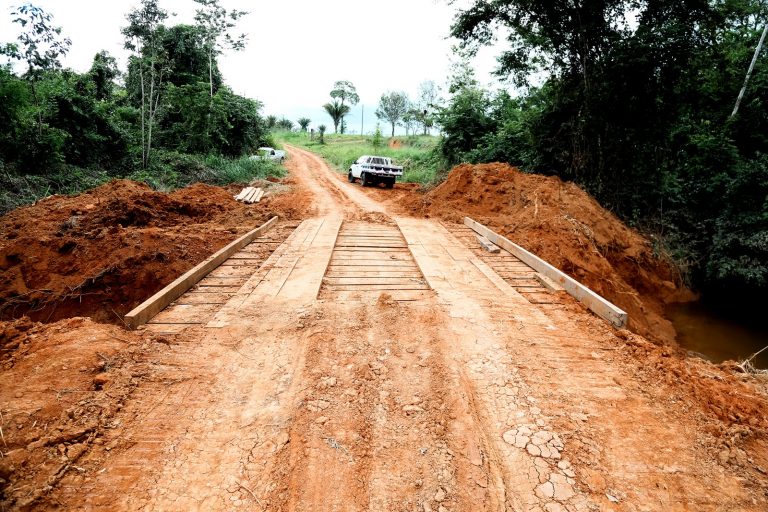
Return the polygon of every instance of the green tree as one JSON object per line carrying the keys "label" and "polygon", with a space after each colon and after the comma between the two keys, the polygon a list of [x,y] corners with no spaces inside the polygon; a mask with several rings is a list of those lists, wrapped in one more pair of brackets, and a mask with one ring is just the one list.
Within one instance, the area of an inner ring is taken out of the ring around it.
{"label": "green tree", "polygon": [[308,118],[304,117],[298,119],[298,123],[300,127],[302,132],[306,132],[311,122],[312,121]]}
{"label": "green tree", "polygon": [[168,82],[178,86],[195,84],[199,82],[206,82],[209,86],[209,97],[211,80],[214,92],[224,83],[215,56],[211,62],[203,34],[197,26],[181,24],[170,27],[159,27],[162,43],[169,65],[167,76]]}
{"label": "green tree", "polygon": [[768,15],[768,4],[762,0],[707,2],[701,0],[640,2],[608,0],[601,2],[477,0],[459,14],[451,31],[468,54],[489,43],[500,28],[509,32],[497,72],[524,86],[535,71],[545,82],[518,100],[480,90],[470,73],[457,73],[449,91],[454,95],[439,117],[446,135],[441,145],[444,156],[452,160],[486,161],[499,158],[521,165],[528,170],[555,174],[584,186],[604,205],[631,222],[660,234],[659,239],[690,263],[688,277],[699,287],[736,304],[736,299],[759,296],[768,290],[768,230],[764,155],[768,153],[768,67],[759,56],[745,96],[736,116],[730,116]]}
{"label": "green tree", "polygon": [[334,133],[337,133],[339,125],[345,115],[350,111],[350,107],[347,105],[343,105],[340,101],[334,100],[333,102],[324,104],[323,107],[324,109],[332,119],[334,126]]}
{"label": "green tree", "polygon": [[391,136],[394,137],[395,126],[399,124],[409,108],[410,103],[407,96],[404,92],[390,92],[382,95],[380,99],[378,107],[376,111],[376,116],[380,119],[385,120],[391,124]]}
{"label": "green tree", "polygon": [[415,121],[422,125],[424,135],[427,135],[434,124],[435,114],[440,107],[440,91],[434,81],[429,80],[421,83],[419,86],[418,99],[412,110]]}
{"label": "green tree", "polygon": [[479,142],[486,136],[494,131],[497,126],[489,114],[491,102],[487,92],[477,87],[463,87],[450,99],[446,108],[440,112],[438,119],[446,135],[440,143],[440,148],[443,155],[449,163],[454,164],[464,161],[466,153],[476,148]]}
{"label": "green tree", "polygon": [[21,26],[22,30],[17,39],[19,43],[7,43],[0,47],[0,53],[16,60],[25,61],[27,68],[25,75],[30,84],[37,111],[38,127],[38,135],[42,137],[43,123],[41,106],[36,85],[46,71],[60,68],[59,59],[67,54],[71,45],[71,39],[61,37],[62,28],[51,25],[53,17],[42,9],[31,4],[26,3],[12,11],[13,21]]}
{"label": "green tree", "polygon": [[276,126],[280,129],[287,131],[292,131],[293,127],[293,122],[285,118],[283,118],[278,121],[277,120]]}
{"label": "green tree", "polygon": [[266,117],[266,124],[267,128],[271,130],[272,129],[276,126],[277,122],[277,117],[273,115],[270,115]]}
{"label": "green tree", "polygon": [[169,85],[166,97],[167,106],[161,114],[158,142],[165,148],[185,153],[208,154],[215,154],[235,157],[252,152],[264,141],[267,131],[266,124],[260,116],[261,103],[236,95],[226,86],[221,87],[210,97],[207,83],[200,82],[179,87]]}
{"label": "green tree", "polygon": [[219,0],[193,0],[202,7],[196,10],[195,21],[204,38],[208,62],[210,96],[213,97],[214,91],[214,84],[213,75],[215,58],[226,50],[240,51],[245,48],[246,34],[242,34],[233,37],[230,30],[236,26],[237,20],[246,15],[247,11],[232,10],[228,11],[220,5]]}
{"label": "green tree", "polygon": [[320,135],[319,139],[320,144],[325,144],[324,137],[325,132],[327,127],[323,124],[322,124],[318,126],[319,135]]}
{"label": "green tree", "polygon": [[120,75],[116,59],[104,50],[95,55],[93,61],[89,74],[95,86],[95,96],[97,100],[107,100],[111,99],[114,87],[114,82]]}
{"label": "green tree", "polygon": [[[355,105],[359,102],[359,96],[354,85],[349,81],[336,81],[330,94],[333,99],[338,100],[342,108],[344,107],[348,107],[341,116],[340,122],[342,128],[341,133],[344,134],[346,125],[343,121],[344,116],[351,111],[351,107]],[[334,122],[335,126],[336,126],[340,123]]]}
{"label": "green tree", "polygon": [[141,129],[142,166],[145,170],[149,164],[152,145],[153,129],[161,103],[161,98],[170,65],[167,53],[162,41],[162,24],[168,17],[168,13],[159,7],[158,0],[142,0],[141,5],[130,12],[127,17],[129,25],[121,30],[125,38],[124,48],[133,53],[131,63],[138,72],[140,95]]}
{"label": "green tree", "polygon": [[378,149],[383,146],[383,139],[381,129],[379,124],[377,123],[371,142],[372,146],[376,149]]}
{"label": "green tree", "polygon": [[406,136],[408,136],[412,133],[415,134],[415,128],[418,123],[419,115],[419,110],[411,106],[405,113],[403,116],[402,121],[406,131]]}

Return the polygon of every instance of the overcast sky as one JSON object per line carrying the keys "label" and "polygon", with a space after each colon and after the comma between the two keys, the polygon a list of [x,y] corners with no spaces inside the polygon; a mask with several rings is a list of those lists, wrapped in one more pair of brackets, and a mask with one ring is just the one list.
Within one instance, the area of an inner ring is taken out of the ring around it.
{"label": "overcast sky", "polygon": [[[218,59],[225,81],[236,93],[260,100],[264,103],[263,113],[286,117],[295,122],[298,117],[311,117],[313,125],[326,124],[332,131],[332,123],[322,109],[336,80],[349,80],[356,86],[365,110],[365,132],[371,131],[375,125],[374,111],[381,93],[391,90],[402,90],[415,98],[420,82],[431,79],[443,87],[449,74],[452,41],[447,38],[456,7],[447,5],[446,0],[390,0],[386,1],[354,0],[286,0],[274,1],[220,0],[225,7],[250,11],[249,15],[241,19],[236,30],[249,34],[245,51],[226,53]],[[126,14],[140,2],[129,0],[37,0],[32,2],[54,15],[54,24],[62,27],[64,35],[72,39],[72,48],[62,64],[81,72],[89,69],[93,57],[99,50],[106,50],[117,57],[123,71],[127,60],[120,28],[126,25]],[[197,4],[190,0],[160,0],[161,7],[177,14],[167,24],[191,23]],[[11,23],[10,10],[22,1],[0,0],[0,43],[15,40],[19,30]],[[482,83],[495,83],[490,73],[495,65],[494,50],[485,50],[472,62]],[[349,129],[359,133],[361,128],[361,104],[347,117]]]}

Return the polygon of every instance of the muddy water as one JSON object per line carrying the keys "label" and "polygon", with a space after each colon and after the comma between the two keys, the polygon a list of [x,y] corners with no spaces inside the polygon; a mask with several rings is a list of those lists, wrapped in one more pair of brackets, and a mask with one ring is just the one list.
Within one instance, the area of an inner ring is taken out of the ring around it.
{"label": "muddy water", "polygon": [[[717,312],[701,303],[695,302],[686,304],[677,304],[670,307],[666,313],[673,323],[678,333],[678,341],[683,348],[703,354],[708,359],[716,363],[731,359],[741,361],[768,345],[768,324],[755,322],[751,325]],[[768,368],[768,349],[753,359],[753,364],[760,368]]]}

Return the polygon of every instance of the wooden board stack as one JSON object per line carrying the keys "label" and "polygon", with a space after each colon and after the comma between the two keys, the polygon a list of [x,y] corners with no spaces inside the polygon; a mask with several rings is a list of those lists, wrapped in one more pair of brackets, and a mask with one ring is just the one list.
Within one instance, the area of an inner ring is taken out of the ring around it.
{"label": "wooden board stack", "polygon": [[259,188],[251,187],[246,187],[238,194],[235,197],[236,200],[248,204],[256,203],[259,202],[265,193],[263,189]]}

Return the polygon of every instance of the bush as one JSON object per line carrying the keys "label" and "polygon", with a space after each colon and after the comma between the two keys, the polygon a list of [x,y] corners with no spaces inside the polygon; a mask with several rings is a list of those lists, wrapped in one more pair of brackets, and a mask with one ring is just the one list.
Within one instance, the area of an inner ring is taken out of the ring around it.
{"label": "bush", "polygon": [[247,157],[242,157],[235,159],[228,159],[223,157],[211,155],[205,158],[205,164],[214,171],[214,176],[212,183],[222,185],[232,183],[247,183],[255,179],[265,179],[269,177],[285,177],[286,171],[283,166],[271,161],[260,160]]}
{"label": "bush", "polygon": [[128,178],[133,180],[145,182],[157,190],[166,191],[186,186],[198,182],[219,185],[234,183],[247,183],[255,179],[265,179],[269,177],[283,177],[287,171],[277,163],[244,157],[232,159],[218,155],[198,156],[166,151],[158,151],[147,170],[142,170],[131,173]]}

